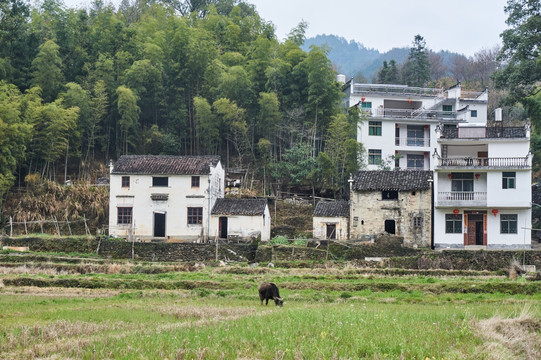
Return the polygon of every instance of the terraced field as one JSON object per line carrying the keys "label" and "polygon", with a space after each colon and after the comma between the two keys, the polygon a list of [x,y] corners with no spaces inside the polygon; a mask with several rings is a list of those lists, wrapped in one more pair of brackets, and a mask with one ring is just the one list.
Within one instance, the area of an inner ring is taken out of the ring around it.
{"label": "terraced field", "polygon": [[[61,358],[274,359],[362,358],[370,359],[536,359],[541,357],[541,285],[539,281],[511,280],[498,273],[466,271],[383,269],[358,268],[349,263],[275,263],[273,268],[264,264],[164,263],[138,262],[56,255],[0,253],[0,359]],[[263,281],[276,282],[285,301],[284,307],[260,306],[256,287]]]}

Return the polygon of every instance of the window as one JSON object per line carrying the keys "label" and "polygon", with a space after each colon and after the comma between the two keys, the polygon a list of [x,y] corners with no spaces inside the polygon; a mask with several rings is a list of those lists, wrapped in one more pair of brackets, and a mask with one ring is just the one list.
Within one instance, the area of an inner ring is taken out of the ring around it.
{"label": "window", "polygon": [[452,105],[443,105],[442,108],[443,112],[452,112]]}
{"label": "window", "polygon": [[451,214],[447,214],[445,215],[446,223],[446,233],[462,233],[462,214],[456,214],[458,215]]}
{"label": "window", "polygon": [[131,224],[132,222],[132,207],[118,207],[117,210],[117,224]]}
{"label": "window", "polygon": [[410,169],[424,169],[424,155],[413,155],[409,154],[408,156],[407,154],[407,168]]}
{"label": "window", "polygon": [[416,228],[418,228],[422,226],[422,217],[414,217],[413,220],[413,226]]}
{"label": "window", "polygon": [[452,173],[451,190],[454,192],[473,192],[473,173]]}
{"label": "window", "polygon": [[382,123],[379,121],[369,121],[369,135],[376,136],[381,136],[382,134]]}
{"label": "window", "polygon": [[202,224],[202,211],[203,211],[202,207],[188,207],[188,224]]}
{"label": "window", "polygon": [[516,187],[516,172],[503,172],[502,175],[502,189],[515,189]]}
{"label": "window", "polygon": [[381,164],[381,150],[371,149],[369,149],[368,154],[368,164],[374,165],[378,165]]}
{"label": "window", "polygon": [[471,110],[471,117],[477,117],[477,110]]}
{"label": "window", "polygon": [[200,185],[200,177],[198,176],[192,176],[191,179],[191,187],[197,187],[197,189]]}
{"label": "window", "polygon": [[517,217],[519,217],[515,214],[504,214],[500,215],[500,224],[501,234],[517,234],[517,225],[518,221]]}
{"label": "window", "polygon": [[168,187],[168,177],[153,177],[152,180],[152,186],[155,187]]}
{"label": "window", "polygon": [[411,125],[407,127],[407,145],[410,146],[424,146],[424,126],[422,125]]}
{"label": "window", "polygon": [[121,181],[121,187],[124,188],[129,188],[130,186],[130,176],[122,176]]}
{"label": "window", "polygon": [[371,109],[372,107],[372,103],[370,102],[362,102],[362,106],[361,104],[362,109]]}
{"label": "window", "polygon": [[398,198],[398,191],[382,191],[382,200],[397,200]]}

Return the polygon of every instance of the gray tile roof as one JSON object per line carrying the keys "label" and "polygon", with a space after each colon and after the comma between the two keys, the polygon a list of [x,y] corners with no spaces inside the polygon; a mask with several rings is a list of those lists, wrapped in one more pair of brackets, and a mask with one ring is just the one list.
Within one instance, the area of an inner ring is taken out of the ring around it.
{"label": "gray tile roof", "polygon": [[334,201],[330,202],[326,201],[321,201],[316,204],[313,215],[319,217],[349,217],[349,205],[347,201]]}
{"label": "gray tile roof", "polygon": [[216,166],[220,160],[220,156],[181,156],[159,155],[123,155],[118,159],[113,168],[112,174],[137,174],[160,175],[209,175],[211,166]]}
{"label": "gray tile roof", "polygon": [[229,199],[219,198],[216,202],[212,210],[211,214],[216,215],[243,215],[248,216],[263,215],[267,204],[267,199]]}
{"label": "gray tile roof", "polygon": [[431,188],[428,180],[432,178],[432,171],[408,170],[396,170],[394,171],[358,171],[355,175],[353,181],[353,191],[380,191],[384,190],[391,191],[400,191],[423,190]]}

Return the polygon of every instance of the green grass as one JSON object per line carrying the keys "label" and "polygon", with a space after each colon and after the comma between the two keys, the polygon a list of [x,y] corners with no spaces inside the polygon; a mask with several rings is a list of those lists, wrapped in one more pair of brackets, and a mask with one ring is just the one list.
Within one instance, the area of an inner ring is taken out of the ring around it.
{"label": "green grass", "polygon": [[[169,266],[183,266],[160,263],[114,262],[103,265],[61,263],[68,269],[92,267],[100,271],[122,271],[127,273],[56,274],[45,264],[38,261],[25,264],[30,273],[15,273],[20,263],[5,255],[0,264],[0,279],[5,286],[0,288],[0,358],[120,358],[253,359],[323,359],[338,358],[375,359],[488,359],[492,356],[480,331],[476,327],[480,320],[496,316],[513,317],[525,307],[540,309],[541,293],[538,282],[514,281],[498,276],[444,276],[409,275],[388,277],[364,272],[371,269],[341,268],[322,268],[210,267],[180,271],[152,273],[153,269],[165,269]],[[262,281],[272,281],[280,285],[280,295],[286,299],[284,307],[260,306],[256,286]],[[533,329],[541,339],[541,314],[536,310]],[[131,269],[144,266],[148,273],[130,273]],[[520,350],[510,349],[512,353],[524,358]]]}

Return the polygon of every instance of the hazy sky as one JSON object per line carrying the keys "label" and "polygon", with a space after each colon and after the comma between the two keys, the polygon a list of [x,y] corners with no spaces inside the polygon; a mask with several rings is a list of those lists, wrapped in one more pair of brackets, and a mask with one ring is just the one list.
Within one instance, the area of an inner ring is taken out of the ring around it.
{"label": "hazy sky", "polygon": [[[254,4],[261,17],[275,25],[277,37],[281,40],[302,20],[308,21],[309,26],[305,36],[311,37],[321,34],[330,34],[343,37],[348,40],[354,40],[368,47],[384,52],[394,47],[409,47],[415,35],[419,34],[424,37],[428,47],[434,51],[447,50],[464,54],[470,56],[484,48],[490,48],[501,43],[500,34],[506,27],[505,21],[507,17],[503,10],[508,0],[331,0],[244,0]],[[79,6],[91,0],[64,0],[67,6]],[[121,0],[104,0],[117,5]]]}
{"label": "hazy sky", "polygon": [[499,34],[508,27],[505,23],[507,17],[503,10],[507,0],[334,0],[246,0],[255,5],[261,17],[275,25],[277,35],[281,40],[302,20],[308,21],[309,26],[305,36],[310,37],[320,34],[331,34],[359,42],[369,48],[374,48],[383,52],[395,47],[409,47],[415,35],[420,33],[425,39],[428,47],[434,51],[449,50],[470,56],[484,48],[489,48],[502,43]]}

